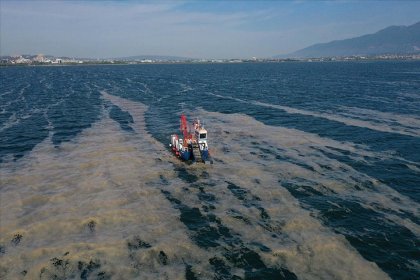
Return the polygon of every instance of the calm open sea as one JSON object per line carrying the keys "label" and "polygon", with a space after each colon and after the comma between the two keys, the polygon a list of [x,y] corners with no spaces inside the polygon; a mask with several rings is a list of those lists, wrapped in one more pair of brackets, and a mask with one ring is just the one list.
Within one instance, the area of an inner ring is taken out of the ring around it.
{"label": "calm open sea", "polygon": [[[420,62],[338,62],[333,63],[219,64],[139,65],[36,67],[0,67],[0,279],[351,279],[420,279]],[[190,120],[199,116],[209,133],[209,146],[215,164],[189,165],[174,158],[168,147],[170,135],[179,132],[179,116],[183,111]]]}

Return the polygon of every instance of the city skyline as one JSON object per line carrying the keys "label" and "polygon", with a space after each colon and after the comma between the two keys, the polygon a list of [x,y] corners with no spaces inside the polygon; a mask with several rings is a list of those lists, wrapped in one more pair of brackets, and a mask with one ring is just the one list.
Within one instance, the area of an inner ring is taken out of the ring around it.
{"label": "city skyline", "polygon": [[365,1],[282,1],[278,2],[270,1],[259,2],[249,1],[199,1],[169,1],[164,2],[130,1],[117,2],[113,1],[1,1],[0,6],[0,55],[35,54],[40,53],[73,57],[90,57],[95,58],[120,57],[138,55],[163,55],[196,58],[230,58],[271,57],[276,55],[289,53],[316,43],[349,38],[375,32],[390,25],[411,25],[419,20],[417,13],[420,9],[420,2],[408,1]]}

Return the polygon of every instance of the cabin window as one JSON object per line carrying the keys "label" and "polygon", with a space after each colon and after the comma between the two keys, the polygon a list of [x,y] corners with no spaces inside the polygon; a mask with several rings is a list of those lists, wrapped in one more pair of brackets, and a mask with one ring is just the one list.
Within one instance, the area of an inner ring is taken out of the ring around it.
{"label": "cabin window", "polygon": [[206,133],[202,133],[201,135],[200,133],[200,139],[205,139],[206,137]]}

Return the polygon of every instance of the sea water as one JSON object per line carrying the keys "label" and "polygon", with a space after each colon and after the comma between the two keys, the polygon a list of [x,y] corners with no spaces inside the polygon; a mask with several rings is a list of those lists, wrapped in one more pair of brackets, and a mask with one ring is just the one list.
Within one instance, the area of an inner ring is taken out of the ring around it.
{"label": "sea water", "polygon": [[[388,279],[418,279],[420,275],[420,62],[371,62],[200,64],[26,67],[2,67],[0,72],[0,279]],[[179,133],[179,115],[184,112],[191,121],[198,116],[208,131],[208,141],[214,164],[186,164],[175,158],[168,147],[171,134]]]}

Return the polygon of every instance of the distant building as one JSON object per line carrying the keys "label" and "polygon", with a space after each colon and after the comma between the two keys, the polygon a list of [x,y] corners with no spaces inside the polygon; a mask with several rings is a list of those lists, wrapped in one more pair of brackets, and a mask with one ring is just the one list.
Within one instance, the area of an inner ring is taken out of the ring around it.
{"label": "distant building", "polygon": [[38,54],[33,60],[33,61],[41,63],[45,62],[45,58],[43,54]]}
{"label": "distant building", "polygon": [[18,56],[20,57],[16,59],[15,62],[15,63],[20,64],[26,64],[31,63],[31,60],[23,57],[22,56]]}

